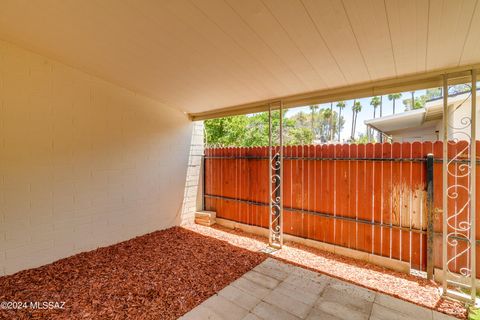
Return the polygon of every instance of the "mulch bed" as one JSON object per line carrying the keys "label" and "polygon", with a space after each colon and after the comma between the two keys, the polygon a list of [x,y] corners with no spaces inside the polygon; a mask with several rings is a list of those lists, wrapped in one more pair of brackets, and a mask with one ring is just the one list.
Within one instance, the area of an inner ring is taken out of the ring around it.
{"label": "mulch bed", "polygon": [[[287,242],[281,250],[276,253],[273,257],[283,261],[326,274],[330,276],[368,288],[375,291],[391,295],[403,300],[463,319],[467,317],[467,310],[462,303],[442,298],[439,289],[439,285],[434,282],[418,277],[394,271],[362,261],[337,255],[313,248],[293,243]],[[192,224],[189,229],[202,234],[219,239],[249,250],[256,251],[265,248],[266,238],[246,233],[239,230],[232,230],[216,225],[210,228]]]}
{"label": "mulch bed", "polygon": [[169,229],[152,233],[110,246],[72,256],[38,268],[22,271],[10,276],[0,277],[0,301],[42,302],[46,301],[65,302],[65,309],[47,310],[24,309],[18,310],[0,310],[0,319],[175,319],[184,314],[264,260],[267,256],[179,227]]}

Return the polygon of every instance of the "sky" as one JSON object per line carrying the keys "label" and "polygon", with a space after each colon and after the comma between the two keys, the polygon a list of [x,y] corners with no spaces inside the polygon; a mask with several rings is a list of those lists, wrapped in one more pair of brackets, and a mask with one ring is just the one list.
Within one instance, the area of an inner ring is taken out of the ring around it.
{"label": "sky", "polygon": [[[362,103],[362,111],[357,115],[356,138],[361,133],[365,134],[366,130],[365,121],[373,118],[373,108],[370,104],[371,97],[358,99],[356,99]],[[346,106],[342,111],[342,116],[345,121],[341,134],[341,141],[350,139],[350,134],[352,123],[352,110],[353,100],[345,100]],[[401,98],[396,100],[396,114],[405,111],[403,100],[411,98],[411,92],[403,92]],[[383,98],[383,116],[389,115],[393,114],[393,101],[389,101],[387,94]],[[310,114],[309,106],[299,107],[287,110],[286,116],[289,117],[301,111]],[[419,90],[415,92],[415,98],[425,94],[426,90]],[[330,103],[326,104],[320,104],[318,109],[326,108],[330,109]],[[338,108],[336,107],[334,102],[333,107],[334,111],[338,112]],[[379,117],[379,111],[380,107],[378,107],[376,113],[376,117]]]}

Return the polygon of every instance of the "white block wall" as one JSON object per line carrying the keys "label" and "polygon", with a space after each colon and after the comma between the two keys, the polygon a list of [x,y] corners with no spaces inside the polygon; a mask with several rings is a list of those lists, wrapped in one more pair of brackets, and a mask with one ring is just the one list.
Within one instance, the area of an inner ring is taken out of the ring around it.
{"label": "white block wall", "polygon": [[186,178],[181,218],[180,224],[185,225],[194,223],[195,216],[195,212],[202,207],[202,196],[203,174],[203,167],[202,158],[204,151],[204,126],[203,121],[197,121],[194,125],[190,147],[187,174]]}
{"label": "white block wall", "polygon": [[0,41],[0,275],[13,273],[19,270],[39,266],[76,253],[116,243],[140,235],[180,223],[193,124],[181,112],[130,91],[44,57]]}

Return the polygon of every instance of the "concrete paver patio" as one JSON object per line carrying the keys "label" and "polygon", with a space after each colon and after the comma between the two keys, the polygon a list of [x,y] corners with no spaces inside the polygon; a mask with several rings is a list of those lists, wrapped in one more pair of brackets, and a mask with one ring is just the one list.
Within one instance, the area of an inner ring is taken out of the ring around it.
{"label": "concrete paver patio", "polygon": [[259,265],[183,316],[181,319],[229,319],[233,320],[247,319],[251,320],[260,319],[306,319],[310,320],[319,319],[331,320],[336,319],[346,319],[350,320],[371,319],[405,320],[410,319],[421,320],[443,320],[456,318],[386,295],[382,294],[305,269],[281,262],[275,259],[269,258]]}

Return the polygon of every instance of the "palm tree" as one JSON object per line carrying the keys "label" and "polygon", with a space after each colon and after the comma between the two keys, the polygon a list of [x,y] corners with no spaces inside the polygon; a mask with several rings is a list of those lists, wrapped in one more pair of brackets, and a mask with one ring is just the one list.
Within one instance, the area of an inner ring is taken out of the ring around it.
{"label": "palm tree", "polygon": [[391,102],[393,99],[393,114],[395,114],[395,101],[400,98],[401,98],[402,94],[401,93],[397,93],[395,94],[390,94],[389,93],[388,98]]}
{"label": "palm tree", "polygon": [[[376,110],[379,105],[381,105],[381,98],[377,96],[373,96],[369,104],[373,106],[373,117],[375,120],[376,116]],[[373,129],[368,129],[367,127],[367,134],[370,138],[373,134]]]}
{"label": "palm tree", "polygon": [[341,115],[342,109],[344,109],[346,105],[344,101],[340,101],[335,105],[339,108],[338,121],[338,141],[340,141],[341,125],[340,120],[341,122]]}
{"label": "palm tree", "polygon": [[328,140],[333,141],[334,130],[333,129],[333,102],[331,102],[330,107],[330,126],[329,124],[330,128],[330,139]]}
{"label": "palm tree", "polygon": [[384,116],[383,115],[383,96],[380,96],[380,117]]}
{"label": "palm tree", "polygon": [[311,129],[312,133],[314,136],[315,138],[314,123],[314,119],[315,111],[319,108],[318,105],[312,105],[310,106],[311,114]]}
{"label": "palm tree", "polygon": [[376,96],[372,97],[372,98],[370,102],[370,106],[371,104],[373,107],[374,112],[373,115],[374,120],[376,117],[376,108],[381,104],[380,97]]}
{"label": "palm tree", "polygon": [[[332,109],[324,109],[323,115],[325,120],[329,120],[328,123],[328,129],[329,130],[325,129],[325,139],[329,139],[327,137],[331,136],[332,126],[331,126],[333,114],[331,110]],[[327,128],[327,124],[325,122],[325,128]]]}
{"label": "palm tree", "polygon": [[414,98],[414,92],[410,92],[411,94],[411,98],[409,99],[405,99],[402,101],[404,105],[405,109],[405,111],[413,110],[415,109]]}
{"label": "palm tree", "polygon": [[353,141],[354,136],[353,131],[354,133],[354,128],[355,112],[355,108],[356,100],[353,101],[352,110],[352,118],[351,135],[351,140]]}
{"label": "palm tree", "polygon": [[359,112],[361,112],[362,108],[360,101],[355,101],[353,106],[352,108],[354,112],[354,117],[353,128],[352,135],[352,139],[353,141],[354,137],[356,126],[357,117]]}

